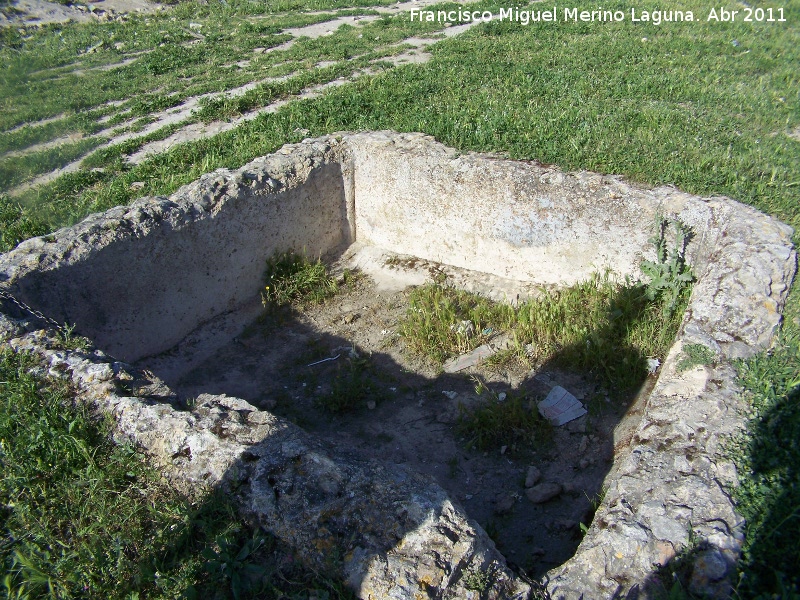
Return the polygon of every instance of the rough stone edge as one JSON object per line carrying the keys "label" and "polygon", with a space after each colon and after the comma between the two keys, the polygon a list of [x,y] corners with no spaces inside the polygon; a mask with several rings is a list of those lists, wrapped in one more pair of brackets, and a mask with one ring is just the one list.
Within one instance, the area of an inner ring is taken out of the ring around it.
{"label": "rough stone edge", "polygon": [[[316,568],[332,569],[362,598],[477,598],[465,575],[472,571],[493,574],[492,582],[484,597],[521,600],[529,597],[530,587],[511,572],[489,536],[431,479],[397,467],[358,459],[315,439],[293,424],[237,398],[202,394],[190,409],[179,408],[168,387],[150,373],[111,358],[99,350],[71,351],[60,349],[62,342],[56,334],[38,328],[31,322],[0,315],[0,344],[15,351],[31,353],[40,360],[39,374],[70,380],[76,391],[76,398],[115,418],[117,440],[133,443],[145,451],[164,475],[190,494],[221,484],[235,500],[244,515],[292,546],[303,561]],[[341,556],[341,564],[331,564],[330,556]]]}
{"label": "rough stone edge", "polygon": [[[659,582],[657,572],[684,551],[690,551],[691,591],[705,597],[728,598],[744,537],[744,523],[729,492],[738,482],[735,466],[726,452],[726,444],[746,428],[746,409],[732,360],[746,358],[768,348],[779,330],[782,312],[796,269],[796,253],[791,244],[792,228],[756,210],[726,198],[704,199],[713,209],[716,242],[696,283],[679,333],[665,361],[657,383],[645,403],[644,414],[630,438],[617,444],[614,466],[606,478],[603,498],[592,524],[572,559],[548,573],[547,589],[554,599],[609,597],[649,598],[664,592],[672,582]],[[684,345],[701,344],[714,351],[716,363],[681,372],[677,367]]]}

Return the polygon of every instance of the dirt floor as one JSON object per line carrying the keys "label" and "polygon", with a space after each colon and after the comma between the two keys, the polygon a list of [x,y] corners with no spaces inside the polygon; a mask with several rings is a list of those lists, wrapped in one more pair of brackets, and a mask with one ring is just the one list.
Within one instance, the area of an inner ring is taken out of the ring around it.
{"label": "dirt floor", "polygon": [[[207,324],[169,352],[141,361],[185,399],[204,393],[223,393],[241,398],[284,417],[332,443],[371,458],[404,465],[433,477],[490,535],[511,564],[536,578],[573,555],[582,536],[581,523],[589,523],[613,456],[613,431],[623,411],[615,407],[586,376],[545,367],[533,371],[519,366],[498,370],[479,365],[450,375],[407,351],[396,326],[409,307],[407,282],[428,277],[432,264],[421,261],[408,266],[393,260],[393,266],[360,277],[356,283],[322,305],[280,316],[266,316],[260,304],[246,307],[234,317]],[[533,409],[555,384],[566,388],[580,400],[592,399],[589,414],[564,426],[552,428],[552,438],[535,447],[511,441],[485,453],[468,447],[458,428],[461,407],[468,408],[521,394]],[[526,493],[526,477],[530,485],[537,469],[541,475],[536,483],[559,483],[563,491],[550,501],[532,502]],[[338,413],[328,409],[342,399],[357,398],[353,409]],[[476,394],[475,377],[485,381],[491,393]],[[365,264],[363,253],[339,264]],[[461,271],[462,285],[470,276]],[[251,321],[242,331],[241,322]]]}

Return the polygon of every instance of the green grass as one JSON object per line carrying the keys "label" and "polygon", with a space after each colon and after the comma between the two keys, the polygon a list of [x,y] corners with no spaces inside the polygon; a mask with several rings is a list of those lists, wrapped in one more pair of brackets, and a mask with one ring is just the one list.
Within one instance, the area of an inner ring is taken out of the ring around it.
{"label": "green grass", "polygon": [[73,403],[71,390],[62,382],[43,379],[30,373],[37,365],[29,356],[6,350],[0,354],[0,385],[2,389],[0,417],[0,529],[0,561],[3,571],[0,589],[1,598],[85,598],[90,599],[131,598],[294,598],[316,593],[327,598],[352,598],[340,585],[320,574],[305,571],[275,539],[240,522],[232,505],[220,492],[204,492],[191,499],[169,486],[134,447],[116,444],[110,439],[111,427],[83,405]]}
{"label": "green grass", "polygon": [[277,307],[293,304],[301,306],[311,304],[318,304],[337,293],[339,287],[337,283],[329,274],[327,267],[318,259],[313,262],[303,255],[298,254],[292,251],[288,251],[271,256],[267,261],[266,272],[266,284],[262,293],[263,304],[268,307]]}
{"label": "green grass", "polygon": [[96,137],[94,138],[87,138],[71,143],[61,145],[36,152],[5,158],[0,163],[0,192],[5,191],[38,175],[49,172],[62,167],[82,156],[88,151],[96,147],[105,140]]}
{"label": "green grass", "polygon": [[[120,153],[109,159],[106,174],[80,171],[24,196],[21,208],[4,200],[0,228],[5,249],[31,235],[50,231],[94,211],[125,203],[142,194],[166,194],[216,168],[237,166],[303,137],[342,130],[383,129],[424,132],[461,151],[501,152],[518,159],[536,159],[566,168],[616,173],[650,185],[669,184],[698,195],[727,195],[765,211],[797,228],[800,224],[797,196],[800,183],[800,144],[785,134],[800,125],[800,46],[797,42],[800,2],[784,2],[788,24],[674,23],[657,27],[622,24],[489,24],[435,46],[430,64],[397,68],[335,89],[318,99],[296,102],[214,138],[175,148],[134,167],[123,165]],[[203,79],[203,65],[189,52],[178,68],[186,77],[146,72],[143,61],[107,72],[88,71],[83,83],[102,82],[98,90],[71,95],[79,81],[67,75],[69,65],[79,61],[83,70],[157,47],[167,29],[173,46],[188,40],[188,21],[204,19],[238,22],[269,11],[365,6],[365,2],[285,0],[257,4],[228,0],[227,5],[184,3],[163,18],[139,18],[105,28],[96,26],[47,27],[38,32],[3,31],[0,47],[0,143],[13,150],[54,135],[90,129],[98,117],[121,112],[99,103],[151,92],[153,101],[172,92],[187,93],[252,80],[254,72],[293,74],[315,63],[311,44],[296,50],[289,67],[258,59],[240,72],[231,68],[218,84]],[[796,430],[798,417],[796,383],[800,357],[796,345],[800,299],[794,285],[781,345],[741,368],[755,411],[749,437],[740,444],[740,510],[748,518],[747,551],[742,566],[741,598],[788,596],[787,589],[798,585],[797,480]],[[270,29],[244,35],[210,25],[206,53],[210,65],[229,56],[237,38],[261,46],[278,40]],[[54,125],[46,132],[8,131],[17,124],[66,112],[64,130]],[[680,7],[703,15],[713,4],[689,0]],[[93,54],[78,54],[104,37],[109,42]],[[93,116],[88,125],[76,120],[88,107]],[[629,5],[612,1],[603,8],[629,10]],[[130,190],[132,181],[145,181],[145,190]],[[642,352],[652,353],[661,343],[654,340]],[[121,52],[112,48],[117,40],[127,43]],[[637,9],[660,8],[647,1]]]}
{"label": "green grass", "polygon": [[[441,24],[413,24],[401,17],[385,17],[359,28],[344,25],[333,34],[315,39],[299,38],[291,48],[269,53],[253,53],[256,48],[268,49],[293,39],[282,30],[331,20],[339,15],[374,14],[371,10],[355,9],[319,14],[293,12],[276,14],[268,8],[243,1],[204,7],[187,2],[166,13],[133,17],[123,23],[99,23],[46,27],[41,30],[0,30],[0,96],[4,110],[0,119],[0,152],[22,149],[69,134],[88,134],[127,123],[126,128],[134,130],[159,112],[181,104],[188,98],[214,92],[225,92],[255,81],[264,82],[242,95],[205,99],[200,109],[183,123],[226,119],[263,106],[311,86],[349,75],[403,49],[392,45],[410,35],[418,35],[441,29]],[[47,163],[29,158],[4,159],[0,164],[0,189],[9,189],[32,174],[43,173]],[[71,159],[82,155],[90,148],[73,146]],[[320,61],[335,61],[330,67],[313,69]],[[270,81],[266,78],[288,76],[288,80]],[[50,118],[55,119],[39,125],[37,121]]]}
{"label": "green grass", "polygon": [[495,396],[484,403],[471,409],[461,408],[456,427],[457,434],[463,438],[466,448],[472,448],[482,451],[498,451],[505,445],[510,455],[539,447],[549,441],[552,436],[552,429],[548,422],[540,417],[534,405],[534,399],[513,395],[501,401]]}
{"label": "green grass", "polygon": [[[506,330],[514,324],[516,314],[510,306],[493,302],[481,296],[463,291],[440,282],[434,282],[416,288],[410,294],[408,311],[398,326],[398,332],[405,340],[408,348],[440,364],[449,357],[470,351],[488,340],[488,336],[482,332],[489,329]],[[472,326],[464,326],[467,320]]]}
{"label": "green grass", "polygon": [[[592,374],[610,390],[624,395],[636,389],[647,375],[646,358],[663,360],[675,337],[688,297],[688,288],[681,294],[678,310],[664,314],[666,302],[648,299],[646,283],[619,281],[608,275],[596,275],[585,281],[563,289],[544,291],[539,297],[512,307],[439,283],[431,283],[414,289],[409,297],[410,306],[398,329],[408,348],[439,364],[450,357],[470,351],[500,333],[509,334],[514,343],[511,350],[498,352],[492,359],[494,363],[510,360],[519,360],[529,367],[549,363]],[[468,321],[472,327],[463,326]]]}
{"label": "green grass", "polygon": [[742,483],[735,493],[739,509],[748,523],[739,593],[741,597],[764,597],[770,593],[782,598],[800,598],[800,553],[796,542],[800,537],[800,367],[800,336],[795,328],[785,332],[771,354],[763,354],[740,365],[740,380],[747,391],[752,410],[748,436],[739,439],[733,449]]}
{"label": "green grass", "polygon": [[365,408],[368,401],[373,401],[377,405],[385,395],[381,386],[376,383],[376,376],[370,357],[358,352],[354,347],[349,356],[345,357],[336,363],[335,372],[328,390],[315,399],[316,405],[332,413],[345,413]]}

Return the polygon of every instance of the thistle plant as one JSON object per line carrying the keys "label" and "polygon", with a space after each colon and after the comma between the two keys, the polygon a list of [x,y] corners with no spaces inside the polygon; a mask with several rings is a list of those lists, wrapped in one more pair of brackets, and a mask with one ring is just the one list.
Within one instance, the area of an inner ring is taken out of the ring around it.
{"label": "thistle plant", "polygon": [[[650,280],[646,285],[645,294],[649,300],[661,303],[664,317],[671,318],[680,304],[680,300],[691,289],[691,285],[695,279],[690,267],[686,262],[686,246],[693,236],[691,228],[679,220],[659,217],[657,221],[658,234],[648,239],[656,248],[656,261],[643,261],[640,266],[642,271]],[[675,233],[672,245],[668,244],[668,234],[671,229]]]}

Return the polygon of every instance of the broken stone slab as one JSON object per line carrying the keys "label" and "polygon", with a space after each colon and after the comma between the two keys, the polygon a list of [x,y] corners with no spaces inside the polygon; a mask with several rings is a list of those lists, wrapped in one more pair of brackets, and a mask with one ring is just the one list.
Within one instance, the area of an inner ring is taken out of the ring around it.
{"label": "broken stone slab", "polygon": [[470,352],[445,362],[442,369],[446,373],[455,373],[477,365],[483,360],[493,355],[496,351],[490,345],[485,344],[476,348]]}
{"label": "broken stone slab", "polygon": [[552,482],[545,482],[526,489],[525,493],[528,499],[535,504],[545,503],[559,496],[562,491],[562,487],[560,484]]}
{"label": "broken stone slab", "polygon": [[[470,571],[494,574],[483,598],[522,600],[529,598],[530,587],[509,570],[490,537],[431,479],[398,466],[357,459],[314,438],[293,424],[237,398],[222,395],[200,394],[191,410],[181,410],[172,403],[119,393],[131,382],[143,378],[135,367],[114,361],[100,352],[69,352],[57,350],[58,338],[41,330],[26,334],[25,324],[0,314],[0,332],[3,344],[18,351],[34,352],[50,371],[73,382],[79,398],[112,415],[117,423],[116,439],[135,442],[181,488],[192,494],[211,485],[226,486],[243,513],[291,546],[304,563],[314,568],[331,567],[331,556],[342,557],[333,570],[361,598],[387,598],[408,599],[433,597],[452,600],[470,597],[471,591],[463,576]],[[161,390],[165,385],[152,375],[149,387]]]}

